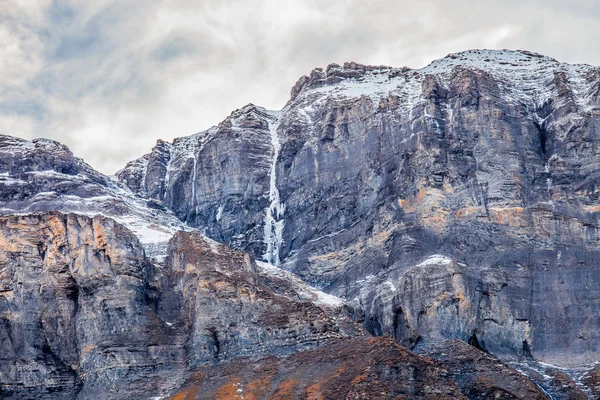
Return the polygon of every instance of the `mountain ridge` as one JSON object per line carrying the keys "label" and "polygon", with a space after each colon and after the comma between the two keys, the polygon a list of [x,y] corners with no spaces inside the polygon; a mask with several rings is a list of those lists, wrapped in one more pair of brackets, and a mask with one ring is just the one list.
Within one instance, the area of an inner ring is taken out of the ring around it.
{"label": "mountain ridge", "polygon": [[[447,56],[420,69],[374,67],[353,63],[317,68],[297,82],[287,104],[277,112],[250,104],[237,110],[214,128],[169,142],[158,141],[152,152],[127,164],[112,181],[77,160],[67,149],[49,141],[26,141],[0,136],[0,194],[3,214],[19,218],[55,211],[112,217],[140,238],[145,258],[138,261],[152,278],[138,287],[149,307],[170,323],[193,303],[168,294],[181,283],[185,291],[199,278],[203,289],[200,302],[214,317],[180,322],[189,328],[198,323],[208,331],[189,331],[200,347],[187,349],[199,363],[206,354],[222,354],[224,342],[234,347],[231,354],[243,355],[248,342],[270,350],[280,346],[262,334],[288,320],[281,315],[263,314],[263,305],[254,304],[263,283],[300,313],[307,301],[327,316],[331,305],[338,310],[349,335],[387,336],[409,349],[420,351],[452,369],[462,362],[444,355],[452,348],[464,359],[493,365],[496,359],[480,356],[478,348],[510,364],[556,398],[585,398],[596,389],[593,370],[583,373],[599,358],[600,293],[595,284],[600,278],[595,261],[600,253],[600,150],[600,68],[586,65],[573,65],[525,51],[474,50]],[[500,384],[510,369],[502,369],[493,389],[485,385],[491,375],[472,376],[469,371],[453,376],[451,380],[466,392],[504,393],[511,388]],[[243,315],[227,327],[218,321],[239,305],[247,310],[249,321],[262,321],[241,335],[235,324],[249,323]],[[46,251],[31,240],[31,256],[9,251],[12,260],[26,260],[32,270],[44,264]],[[104,266],[105,243],[100,240],[91,254]],[[310,318],[298,318],[293,322],[315,334]],[[185,384],[181,381],[161,390],[164,394]],[[237,261],[228,264],[222,256],[231,253]],[[327,340],[308,340],[320,349]],[[329,362],[318,366],[331,373]],[[278,266],[249,261],[262,259]]]}
{"label": "mountain ridge", "polygon": [[[519,270],[524,280],[518,296],[524,299],[538,268],[532,257],[554,265],[574,262],[579,256],[587,260],[596,249],[595,233],[569,237],[562,229],[597,231],[595,168],[599,162],[594,149],[600,90],[600,73],[598,67],[561,63],[549,57],[525,51],[473,50],[449,55],[419,69],[364,66],[356,63],[318,68],[298,81],[287,104],[278,112],[277,135],[281,148],[273,148],[270,135],[271,113],[252,104],[238,110],[213,129],[205,148],[193,156],[199,161],[196,169],[191,162],[168,174],[174,178],[164,194],[154,197],[192,226],[202,227],[209,236],[262,258],[270,244],[262,226],[274,211],[269,211],[273,178],[284,208],[278,213],[282,227],[279,255],[282,267],[298,274],[314,286],[352,300],[358,309],[370,309],[360,302],[379,302],[377,291],[386,292],[387,282],[400,280],[385,275],[404,274],[407,265],[418,266],[437,254],[455,261],[473,293],[497,293],[490,289],[480,290],[487,279],[497,280],[494,264],[502,271]],[[508,339],[485,318],[471,327],[456,325],[451,335],[466,340],[472,335],[495,330],[495,339],[481,339],[493,349],[505,351]],[[522,355],[522,341],[532,342],[529,312],[523,309],[506,321],[519,339],[511,344],[509,353]],[[367,316],[367,327],[373,333],[382,330],[393,335],[393,309],[386,315]],[[382,287],[368,294],[353,283],[373,275]],[[510,248],[522,253],[514,257],[499,256]],[[408,316],[409,332],[417,325],[416,315]],[[480,314],[467,300],[463,312]],[[567,253],[581,244],[581,249],[564,258]],[[483,256],[486,247],[498,249]],[[197,198],[190,198],[192,186]],[[553,252],[552,261],[544,254]]]}
{"label": "mountain ridge", "polygon": [[[538,61],[538,63],[547,62],[556,65],[562,65],[587,69],[596,70],[600,67],[582,63],[574,63],[561,62],[551,57],[526,50],[516,50],[504,49],[500,50],[480,49],[473,49],[454,53],[450,53],[444,57],[434,60],[427,65],[419,68],[403,67],[395,67],[384,65],[375,65],[363,64],[352,61],[341,64],[332,63],[325,67],[314,67],[310,74],[301,76],[293,86],[291,90],[290,101],[293,101],[302,89],[306,88],[307,84],[314,72],[318,75],[323,72],[338,71],[357,71],[353,74],[350,72],[347,76],[339,75],[334,76],[345,78],[357,78],[361,73],[374,72],[383,74],[387,72],[389,75],[396,76],[410,72],[418,72],[425,73],[429,72],[436,73],[451,66],[463,67],[468,66],[483,70],[492,66],[492,63],[497,62],[499,66],[506,65],[506,69],[520,67],[514,61]],[[281,111],[285,106],[280,110],[271,110],[253,103],[248,104],[235,110],[219,124],[193,134],[176,138],[172,141],[187,137],[202,136],[224,123],[233,117],[238,116],[254,108],[263,112],[269,112]],[[441,70],[436,70],[439,64]],[[143,156],[129,162],[134,162]]]}

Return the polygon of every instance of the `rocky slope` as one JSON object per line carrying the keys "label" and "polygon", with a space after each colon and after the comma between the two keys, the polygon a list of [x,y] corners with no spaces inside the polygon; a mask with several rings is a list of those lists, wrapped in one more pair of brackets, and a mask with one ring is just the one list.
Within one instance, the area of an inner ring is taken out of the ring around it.
{"label": "rocky slope", "polygon": [[179,232],[169,241],[166,261],[162,264],[153,263],[147,258],[137,237],[125,227],[108,218],[51,212],[0,217],[0,374],[0,397],[19,399],[146,399],[168,394],[184,382],[190,369],[246,355],[285,355],[320,346],[334,339],[347,336],[360,337],[367,334],[348,317],[343,303],[331,304],[314,303],[309,300],[320,293],[291,283],[286,294],[277,294],[263,281],[251,256],[217,243],[197,233]]}
{"label": "rocky slope", "polygon": [[[214,367],[203,367],[197,370],[179,392],[174,395],[171,399],[295,399],[413,399],[547,399],[546,395],[525,377],[482,352],[458,340],[450,346],[441,345],[450,351],[459,350],[463,356],[460,360],[462,370],[446,368],[456,365],[448,365],[415,355],[393,342],[390,338],[353,339],[339,339],[316,350],[297,354],[285,359],[266,357],[257,361],[240,359]],[[472,363],[463,363],[469,357]],[[457,375],[458,371],[467,373]]]}
{"label": "rocky slope", "polygon": [[0,216],[0,397],[12,399],[92,399],[205,398],[383,398],[486,398],[490,394],[503,399],[548,398],[530,381],[510,367],[496,368],[497,360],[464,343],[461,351],[487,360],[464,374],[449,374],[450,366],[420,356],[385,338],[369,339],[366,331],[350,319],[348,307],[339,299],[313,289],[292,275],[266,263],[255,263],[251,256],[217,243],[196,232],[177,232],[169,242],[165,262],[156,263],[147,258],[137,237],[129,229],[104,216],[91,217],[53,212]]}
{"label": "rocky slope", "polygon": [[598,248],[597,127],[599,113],[600,69],[583,65],[569,65],[529,52],[480,50],[450,55],[422,69],[374,67],[350,63],[315,70],[298,81],[286,106],[277,112],[249,104],[209,130],[168,143],[159,141],[150,154],[131,162],[112,179],[97,172],[56,141],[0,138],[0,397],[58,399],[213,398],[462,398],[591,398],[598,393],[599,288]]}
{"label": "rocky slope", "polygon": [[[289,102],[278,113],[250,105],[236,111],[216,128],[170,144],[159,142],[150,155],[133,162],[116,175],[132,189],[164,204],[192,226],[202,227],[209,236],[296,273],[311,284],[349,301],[362,316],[370,333],[390,335],[409,347],[426,339],[477,339],[481,347],[508,360],[532,358],[565,367],[598,361],[600,337],[598,246],[598,174],[600,159],[597,143],[600,111],[600,69],[585,65],[570,65],[530,52],[476,50],[447,56],[421,69],[374,67],[351,63],[316,69],[296,83]],[[153,182],[164,182],[162,191],[155,191]]]}

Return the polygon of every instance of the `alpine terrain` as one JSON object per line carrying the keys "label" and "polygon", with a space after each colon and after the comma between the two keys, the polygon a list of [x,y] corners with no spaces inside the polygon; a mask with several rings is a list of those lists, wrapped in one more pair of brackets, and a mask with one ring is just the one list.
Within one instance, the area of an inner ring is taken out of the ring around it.
{"label": "alpine terrain", "polygon": [[298,80],[284,109],[274,111],[250,104],[235,111],[216,127],[169,143],[159,140],[150,152],[109,177],[99,173],[57,141],[0,136],[0,397],[14,399],[600,399],[600,67],[564,64],[549,57],[525,51],[473,50],[446,56],[421,69],[368,66],[352,62],[315,69]]}

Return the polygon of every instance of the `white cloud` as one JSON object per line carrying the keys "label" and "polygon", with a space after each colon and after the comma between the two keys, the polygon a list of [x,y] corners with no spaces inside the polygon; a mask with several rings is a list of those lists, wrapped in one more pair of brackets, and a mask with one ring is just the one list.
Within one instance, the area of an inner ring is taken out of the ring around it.
{"label": "white cloud", "polygon": [[1,129],[0,134],[4,134],[12,136],[15,136],[27,139],[32,139],[40,136],[38,131],[36,133],[36,125],[34,119],[30,117],[17,115],[0,115],[0,125]]}
{"label": "white cloud", "polygon": [[600,8],[592,1],[559,2],[542,0],[496,2],[467,0],[462,2],[373,0],[369,2],[356,0],[325,2],[315,0],[199,1],[168,0],[148,1],[56,1],[0,0],[0,45],[4,52],[0,60],[0,132],[27,137],[31,135],[51,137],[66,144],[78,155],[103,172],[112,173],[127,161],[148,151],[159,137],[166,140],[199,131],[219,122],[233,110],[250,102],[274,109],[283,106],[295,81],[314,67],[336,62],[353,61],[370,64],[419,67],[449,53],[472,48],[521,48],[544,53],[563,61],[600,64],[600,46],[592,39],[600,33]]}

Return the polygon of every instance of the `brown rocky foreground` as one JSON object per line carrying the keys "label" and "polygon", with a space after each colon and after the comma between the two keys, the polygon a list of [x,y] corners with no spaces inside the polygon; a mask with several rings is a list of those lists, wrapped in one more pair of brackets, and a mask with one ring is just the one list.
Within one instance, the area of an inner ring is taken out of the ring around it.
{"label": "brown rocky foreground", "polygon": [[548,399],[545,395],[528,379],[497,359],[460,341],[449,341],[438,347],[437,351],[446,348],[449,352],[447,358],[441,362],[430,358],[418,356],[386,337],[341,339],[315,350],[298,353],[288,357],[269,356],[256,360],[241,358],[230,362],[198,368],[182,389],[168,399],[175,400],[222,399],[279,399],[492,399]]}

